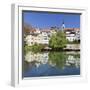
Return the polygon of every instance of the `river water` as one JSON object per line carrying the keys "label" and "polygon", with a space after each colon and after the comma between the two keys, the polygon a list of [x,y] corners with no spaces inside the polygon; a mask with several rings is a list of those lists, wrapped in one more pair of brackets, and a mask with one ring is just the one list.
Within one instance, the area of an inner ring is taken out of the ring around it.
{"label": "river water", "polygon": [[23,77],[33,77],[48,76],[58,76],[73,75],[80,75],[80,52],[71,51],[67,52],[63,51],[64,52],[52,52],[54,51],[50,52],[46,52],[36,53],[29,51],[31,52],[26,53],[25,57],[24,55],[23,70],[23,74],[22,72]]}

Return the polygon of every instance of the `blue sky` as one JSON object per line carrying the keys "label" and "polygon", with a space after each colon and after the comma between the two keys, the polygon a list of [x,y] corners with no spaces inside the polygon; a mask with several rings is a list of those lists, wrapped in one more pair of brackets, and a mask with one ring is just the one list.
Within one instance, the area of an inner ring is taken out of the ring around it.
{"label": "blue sky", "polygon": [[23,11],[23,19],[24,23],[32,25],[34,27],[44,28],[48,28],[54,26],[61,27],[63,21],[64,21],[66,29],[67,28],[80,28],[80,14],[76,14],[64,13],[55,13],[41,12],[37,12],[27,11]]}

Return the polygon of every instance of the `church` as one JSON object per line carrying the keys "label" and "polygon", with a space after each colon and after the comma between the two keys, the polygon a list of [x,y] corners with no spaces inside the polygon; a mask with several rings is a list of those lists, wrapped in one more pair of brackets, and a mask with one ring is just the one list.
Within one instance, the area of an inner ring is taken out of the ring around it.
{"label": "church", "polygon": [[80,28],[66,28],[65,25],[64,20],[61,27],[61,30],[65,32],[66,34],[66,39],[70,42],[72,42],[76,40],[76,41],[80,41]]}

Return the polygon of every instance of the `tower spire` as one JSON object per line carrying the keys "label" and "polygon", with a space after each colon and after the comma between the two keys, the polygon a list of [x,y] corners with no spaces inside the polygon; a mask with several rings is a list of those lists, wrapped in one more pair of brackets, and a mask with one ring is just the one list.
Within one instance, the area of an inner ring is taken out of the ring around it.
{"label": "tower spire", "polygon": [[62,32],[65,28],[65,24],[63,19],[62,26]]}

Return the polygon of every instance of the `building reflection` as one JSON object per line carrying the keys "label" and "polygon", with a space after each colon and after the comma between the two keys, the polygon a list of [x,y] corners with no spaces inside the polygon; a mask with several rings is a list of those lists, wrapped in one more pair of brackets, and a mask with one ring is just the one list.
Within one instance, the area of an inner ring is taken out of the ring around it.
{"label": "building reflection", "polygon": [[80,54],[76,52],[46,52],[38,53],[28,52],[25,56],[25,61],[23,62],[27,62],[27,63],[29,67],[30,68],[34,67],[33,66],[37,68],[41,65],[44,64],[48,64],[53,67],[56,67],[64,69],[66,67],[74,67],[79,68],[80,66]]}

